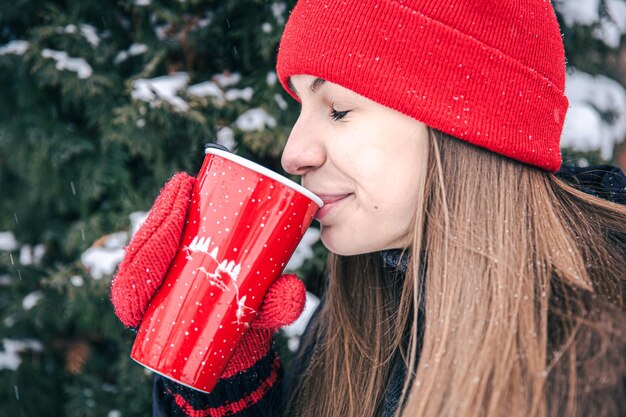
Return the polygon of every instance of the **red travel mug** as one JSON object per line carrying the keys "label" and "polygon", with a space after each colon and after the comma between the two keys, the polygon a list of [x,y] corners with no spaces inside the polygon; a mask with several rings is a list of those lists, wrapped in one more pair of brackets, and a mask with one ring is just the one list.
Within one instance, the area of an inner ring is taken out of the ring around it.
{"label": "red travel mug", "polygon": [[148,307],[132,349],[131,357],[145,367],[172,380],[200,391],[209,392],[213,389],[249,324],[255,316],[270,285],[281,273],[313,219],[316,212],[323,204],[319,198],[301,186],[259,165],[231,153],[208,147],[204,162],[192,191],[192,198],[179,250],[161,286]]}

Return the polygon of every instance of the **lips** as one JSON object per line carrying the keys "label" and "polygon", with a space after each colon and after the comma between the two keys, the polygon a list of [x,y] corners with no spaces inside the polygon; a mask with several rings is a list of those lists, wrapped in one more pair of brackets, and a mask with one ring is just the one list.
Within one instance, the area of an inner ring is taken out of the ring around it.
{"label": "lips", "polygon": [[323,207],[319,209],[315,216],[318,221],[321,221],[329,215],[333,211],[338,207],[352,195],[352,193],[340,194],[326,194],[316,193],[324,203]]}
{"label": "lips", "polygon": [[349,194],[350,193],[345,194],[335,195],[329,195],[319,194],[315,194],[322,200],[325,205],[334,203],[348,196]]}

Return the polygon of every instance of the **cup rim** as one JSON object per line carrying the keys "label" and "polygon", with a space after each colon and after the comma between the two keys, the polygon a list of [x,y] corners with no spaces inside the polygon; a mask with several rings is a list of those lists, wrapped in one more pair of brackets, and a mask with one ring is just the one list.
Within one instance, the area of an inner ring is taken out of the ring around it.
{"label": "cup rim", "polygon": [[321,199],[309,190],[289,179],[279,174],[274,172],[269,169],[249,160],[235,154],[214,148],[205,148],[205,154],[213,154],[233,161],[263,175],[268,177],[285,185],[304,195],[315,203],[321,208],[324,204]]}

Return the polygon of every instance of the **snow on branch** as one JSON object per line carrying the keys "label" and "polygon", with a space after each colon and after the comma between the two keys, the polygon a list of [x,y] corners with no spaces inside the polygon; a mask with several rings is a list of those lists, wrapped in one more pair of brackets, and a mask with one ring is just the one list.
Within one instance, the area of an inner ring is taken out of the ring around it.
{"label": "snow on branch", "polygon": [[42,49],[42,56],[45,58],[50,58],[56,61],[55,67],[59,70],[68,70],[77,73],[78,77],[82,79],[89,78],[93,72],[92,67],[82,58],[69,57],[66,52],[49,49]]}
{"label": "snow on branch", "polygon": [[313,249],[313,245],[320,239],[320,230],[313,227],[309,227],[287,264],[284,271],[295,271],[301,267],[307,259],[313,258],[314,254]]}
{"label": "snow on branch", "polygon": [[23,55],[29,47],[29,42],[22,40],[16,40],[8,43],[3,46],[0,46],[0,55],[6,55],[10,54],[19,55]]}
{"label": "snow on branch", "polygon": [[267,127],[272,128],[276,127],[277,123],[275,118],[267,113],[268,112],[261,108],[255,108],[247,111],[240,115],[235,122],[235,126],[241,130],[246,131],[262,131]]}
{"label": "snow on branch", "polygon": [[21,363],[21,359],[20,354],[26,351],[42,352],[44,348],[41,342],[33,339],[17,340],[3,338],[2,341],[3,345],[3,349],[0,353],[0,370],[6,369],[14,371],[18,369]]}
{"label": "snow on branch", "polygon": [[125,61],[132,56],[137,56],[146,53],[148,49],[147,45],[140,43],[132,43],[127,50],[123,50],[118,53],[115,58],[113,62],[117,65]]}
{"label": "snow on branch", "polygon": [[98,47],[100,43],[100,37],[98,36],[96,28],[94,26],[86,24],[80,24],[77,28],[77,26],[73,24],[69,24],[64,27],[57,28],[57,33],[64,33],[73,34],[79,31],[84,38],[94,47]]}
{"label": "snow on branch", "polygon": [[124,246],[128,240],[128,232],[118,232],[107,236],[98,242],[98,245],[92,246],[81,254],[81,262],[89,272],[92,278],[98,280],[107,275],[111,275],[123,258],[124,254]]}
{"label": "snow on branch", "polygon": [[605,0],[606,10],[607,17],[600,15],[600,0],[559,0],[555,2],[555,8],[562,15],[564,22],[568,27],[581,26],[585,26],[594,27],[593,36],[604,43],[608,46],[614,48],[618,48],[620,44],[622,35],[626,34],[626,2],[623,0]]}
{"label": "snow on branch", "polygon": [[13,233],[9,231],[0,232],[0,251],[8,251],[8,252],[16,250],[19,246],[17,241]]}
{"label": "snow on branch", "polygon": [[149,79],[138,79],[132,82],[133,89],[131,95],[133,99],[140,100],[148,103],[153,107],[159,107],[162,102],[167,102],[177,111],[187,111],[190,105],[176,94],[187,87],[189,80],[189,75],[184,72],[178,72],[173,74]]}
{"label": "snow on branch", "polygon": [[568,74],[566,85],[566,94],[570,102],[570,108],[566,117],[561,145],[563,147],[585,152],[592,151],[600,151],[601,157],[606,160],[611,159],[615,144],[623,141],[626,137],[626,90],[616,81],[601,75],[594,76],[580,71],[576,71]]}

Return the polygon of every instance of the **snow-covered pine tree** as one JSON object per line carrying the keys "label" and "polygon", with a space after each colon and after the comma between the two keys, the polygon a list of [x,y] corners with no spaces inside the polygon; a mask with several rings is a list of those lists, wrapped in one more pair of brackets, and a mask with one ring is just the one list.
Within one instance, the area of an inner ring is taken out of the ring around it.
{"label": "snow-covered pine tree", "polygon": [[197,172],[203,157],[203,143],[215,140],[274,169],[280,169],[279,154],[298,111],[278,85],[274,70],[276,47],[291,3],[263,1],[194,1],[106,0],[95,2],[43,0],[0,3],[0,152],[0,404],[0,416],[145,416],[150,410],[150,375],[128,358],[133,335],[116,320],[108,299],[111,275],[128,239],[131,213],[147,211],[163,183],[177,171]]}
{"label": "snow-covered pine tree", "polygon": [[[150,205],[162,184],[176,171],[196,172],[201,162],[203,142],[216,141],[273,169],[280,170],[279,154],[299,109],[278,86],[274,69],[276,46],[293,1],[179,0],[104,0],[93,2],[74,0],[13,0],[0,3],[0,252],[0,416],[144,416],[150,413],[150,376],[128,357],[133,335],[118,322],[108,299],[111,276],[132,230]],[[618,0],[563,0],[556,3],[565,32],[565,41],[570,67],[592,74],[604,74],[614,109],[618,109],[621,91],[607,79],[616,78],[618,65],[611,66],[619,45],[623,45],[626,15]],[[310,260],[293,264],[312,287],[323,266],[324,253],[314,231],[307,238],[301,256]],[[587,116],[597,119],[604,132],[617,131],[622,116],[587,98]],[[597,159],[602,155],[595,135],[588,148]],[[605,25],[620,37],[604,38]],[[582,82],[597,85],[597,78]],[[572,147],[581,147],[577,136]]]}

